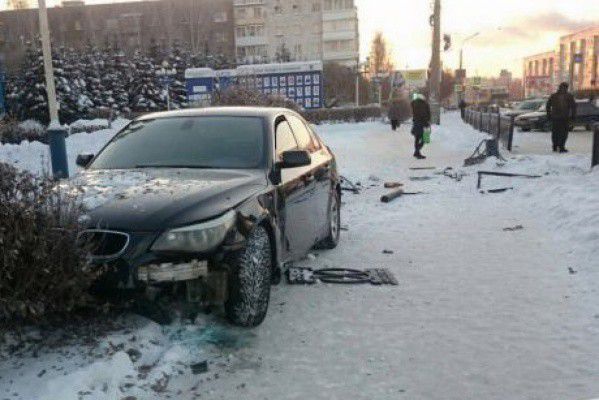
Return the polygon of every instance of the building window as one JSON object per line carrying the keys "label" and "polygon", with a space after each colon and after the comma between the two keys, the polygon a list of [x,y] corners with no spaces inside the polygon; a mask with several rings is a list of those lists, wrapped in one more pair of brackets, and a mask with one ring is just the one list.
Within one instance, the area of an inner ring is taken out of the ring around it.
{"label": "building window", "polygon": [[312,6],[312,12],[320,12],[321,10],[321,3],[313,3]]}
{"label": "building window", "polygon": [[216,23],[220,23],[227,22],[228,18],[227,13],[226,11],[218,11],[220,12],[215,12],[213,15],[213,22]]}

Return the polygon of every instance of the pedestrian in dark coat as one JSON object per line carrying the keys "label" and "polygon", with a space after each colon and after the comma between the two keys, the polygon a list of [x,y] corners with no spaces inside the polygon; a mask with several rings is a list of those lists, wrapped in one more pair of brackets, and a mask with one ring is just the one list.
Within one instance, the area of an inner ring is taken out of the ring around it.
{"label": "pedestrian in dark coat", "polygon": [[401,105],[399,100],[392,100],[392,101],[389,107],[388,114],[389,119],[391,122],[391,126],[393,131],[396,131],[400,124],[402,119],[401,116]]}
{"label": "pedestrian in dark coat", "polygon": [[550,97],[546,105],[546,110],[548,119],[552,124],[552,143],[554,152],[565,153],[569,151],[565,147],[568,137],[571,121],[575,119],[576,115],[576,103],[573,95],[568,92],[568,84],[564,82],[559,87],[558,91]]}
{"label": "pedestrian in dark coat", "polygon": [[414,157],[418,159],[424,159],[427,158],[420,153],[424,145],[424,129],[430,126],[431,116],[430,107],[422,95],[417,95],[411,104],[412,107],[413,123],[412,133],[415,138],[415,148]]}
{"label": "pedestrian in dark coat", "polygon": [[465,118],[465,112],[467,105],[467,104],[463,98],[459,103],[459,107],[461,112],[461,117],[463,121]]}

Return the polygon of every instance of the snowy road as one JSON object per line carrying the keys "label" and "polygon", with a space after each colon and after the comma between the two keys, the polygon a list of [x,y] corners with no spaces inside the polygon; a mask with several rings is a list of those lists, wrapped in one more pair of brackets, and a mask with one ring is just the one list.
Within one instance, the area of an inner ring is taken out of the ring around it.
{"label": "snowy road", "polygon": [[[468,175],[459,183],[432,170],[410,171],[411,166],[458,167],[481,139],[453,115],[446,115],[446,127],[433,135],[433,144],[424,150],[429,160],[413,161],[410,134],[405,126],[396,134],[380,123],[324,126],[318,130],[337,154],[342,173],[367,188],[359,195],[344,195],[343,224],[347,229],[337,250],[319,253],[301,265],[315,267],[391,268],[401,284],[397,287],[315,285],[311,287],[280,285],[274,289],[266,322],[252,332],[227,327],[218,316],[163,329],[142,321],[131,333],[100,339],[101,343],[125,344],[123,349],[136,348],[142,353],[143,362],[113,352],[110,361],[94,361],[77,353],[84,350],[74,347],[72,356],[56,358],[53,354],[0,364],[0,397],[20,399],[78,399],[77,390],[90,390],[84,399],[120,399],[130,395],[142,399],[162,398],[193,399],[362,399],[459,400],[470,399],[583,400],[599,397],[599,294],[596,288],[598,230],[577,221],[585,237],[576,237],[576,226],[560,225],[565,235],[556,235],[554,213],[562,212],[558,204],[544,210],[542,202],[551,203],[552,188],[567,184],[582,186],[581,193],[568,189],[577,200],[571,207],[589,211],[580,217],[574,210],[562,216],[599,223],[599,208],[593,208],[599,194],[597,174],[582,171],[583,160],[574,155],[561,159],[511,160],[508,166],[559,170],[539,182],[509,181],[516,193],[481,195],[476,189],[476,168],[462,170]],[[421,196],[403,197],[388,205],[379,202],[385,180],[404,181],[409,189],[425,191]],[[195,375],[184,365],[206,356],[210,361],[208,373]],[[547,187],[547,196],[539,200],[529,189]],[[507,183],[490,178],[484,182],[487,187],[502,187]],[[197,332],[218,332],[211,339],[200,341]],[[165,375],[169,377],[166,387],[151,385]],[[65,374],[52,371],[51,363],[61,363]],[[140,365],[153,365],[149,373],[139,376]],[[51,371],[41,377],[36,375],[42,367]],[[503,231],[522,224],[523,230]],[[496,168],[495,162],[488,162],[484,168]],[[529,205],[540,204],[537,213]],[[425,176],[429,180],[409,180]]]}

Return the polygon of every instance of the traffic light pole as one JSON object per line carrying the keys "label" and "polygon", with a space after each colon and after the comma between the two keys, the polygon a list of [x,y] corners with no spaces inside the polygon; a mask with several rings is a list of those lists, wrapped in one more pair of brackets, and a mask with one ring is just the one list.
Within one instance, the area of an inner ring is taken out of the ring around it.
{"label": "traffic light pole", "polygon": [[441,73],[441,56],[440,52],[441,48],[441,0],[434,0],[434,12],[432,20],[433,24],[432,56],[431,63],[430,91],[431,123],[439,125],[440,123],[440,95]]}
{"label": "traffic light pole", "polygon": [[69,174],[66,150],[66,130],[60,125],[58,115],[58,105],[56,97],[56,92],[49,33],[48,21],[46,4],[45,0],[38,0],[39,4],[39,22],[42,45],[46,89],[50,120],[50,124],[48,128],[49,143],[53,176],[58,179],[63,178],[68,178]]}

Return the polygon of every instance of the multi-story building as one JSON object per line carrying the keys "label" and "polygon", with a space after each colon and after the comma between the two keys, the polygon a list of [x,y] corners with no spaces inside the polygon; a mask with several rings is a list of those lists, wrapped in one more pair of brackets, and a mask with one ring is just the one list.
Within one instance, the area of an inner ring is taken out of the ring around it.
{"label": "multi-story building", "polygon": [[[155,42],[169,44],[177,40],[197,53],[218,53],[244,64],[289,61],[312,61],[337,62],[351,67],[356,66],[359,56],[358,15],[353,0],[151,0],[84,5],[83,0],[63,0],[62,5],[48,9],[49,23],[52,43],[55,48],[63,47],[81,48],[91,44],[99,47],[110,45],[128,52],[138,49],[147,50]],[[37,9],[20,9],[0,12],[0,53],[4,53],[9,67],[17,66],[22,58],[26,42],[34,40],[39,34]]]}
{"label": "multi-story building", "polygon": [[267,35],[266,26],[267,0],[233,0],[234,14],[235,44],[236,47],[235,52],[237,61],[241,63],[254,63],[267,62],[269,55],[269,36]]}
{"label": "multi-story building", "polygon": [[326,62],[337,62],[344,65],[353,67],[356,66],[359,58],[359,41],[358,18],[357,9],[354,4],[354,0],[324,0],[322,16],[323,22],[323,55],[322,59]]}
{"label": "multi-story building", "polygon": [[529,98],[534,97],[544,97],[549,96],[555,89],[557,72],[556,65],[557,56],[554,51],[541,53],[524,58],[524,70],[523,77],[524,83],[525,97]]}
{"label": "multi-story building", "polygon": [[545,96],[554,91],[560,82],[567,82],[573,91],[599,91],[599,25],[561,37],[557,50],[528,57],[524,59],[524,84],[526,97]]}
{"label": "multi-story building", "polygon": [[[235,47],[233,23],[233,8],[231,0],[159,0],[87,5],[80,1],[66,1],[60,6],[49,8],[48,13],[53,48],[65,47],[80,48],[91,44],[100,47],[107,45],[115,46],[127,52],[137,49],[147,50],[154,41],[165,44],[172,43],[176,40],[190,46],[193,51],[222,54],[233,59]],[[38,11],[34,9],[20,9],[0,12],[0,52],[4,53],[9,68],[18,65],[22,57],[26,42],[34,40],[39,35]]]}
{"label": "multi-story building", "polygon": [[559,57],[559,72],[558,76],[560,81],[564,81],[569,83],[573,90],[579,91],[588,90],[599,90],[599,25],[569,35],[563,36],[560,40],[558,53]]}
{"label": "multi-story building", "polygon": [[359,56],[358,14],[353,0],[234,0],[235,30],[237,62],[242,63],[271,62],[292,60],[297,61],[321,60],[325,62],[337,62],[350,66],[356,66]]}

